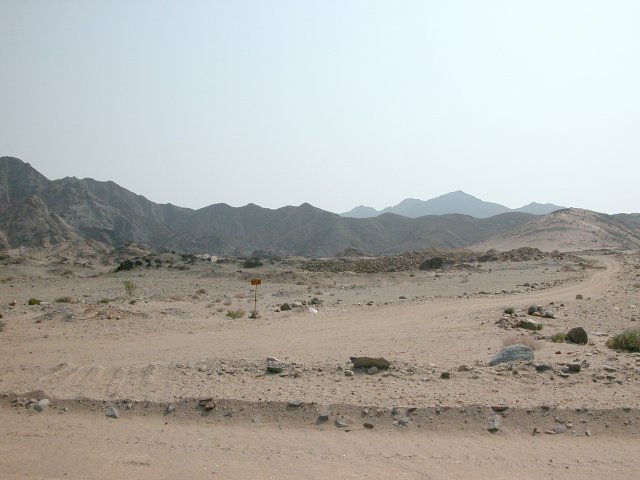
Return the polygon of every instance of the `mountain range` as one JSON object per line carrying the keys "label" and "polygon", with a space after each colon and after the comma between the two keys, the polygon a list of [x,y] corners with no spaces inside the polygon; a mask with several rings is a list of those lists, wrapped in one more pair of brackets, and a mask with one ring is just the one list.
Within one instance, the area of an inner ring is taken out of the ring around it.
{"label": "mountain range", "polygon": [[[196,210],[165,204],[157,204],[114,183],[71,177],[50,181],[27,163],[12,157],[1,157],[0,162],[0,249],[23,247],[45,248],[70,242],[87,242],[115,249],[135,242],[154,250],[176,250],[188,253],[246,256],[259,252],[268,252],[275,255],[296,255],[310,257],[329,257],[351,249],[370,254],[388,254],[431,248],[453,248],[479,245],[532,246],[544,239],[547,246],[567,250],[577,250],[605,245],[609,248],[640,248],[640,214],[608,215],[567,208],[544,216],[520,211],[509,211],[485,218],[457,213],[421,216],[417,218],[386,212],[372,218],[348,218],[306,204],[269,209],[252,204],[237,208],[224,204],[216,204]],[[577,241],[569,240],[575,223],[583,226]],[[462,192],[453,192],[453,197],[466,198]]]}
{"label": "mountain range", "polygon": [[537,215],[545,215],[567,207],[550,204],[542,204],[533,202],[517,209],[512,209],[500,204],[484,201],[459,190],[454,192],[448,193],[426,201],[410,198],[406,199],[394,206],[378,211],[371,207],[361,205],[340,215],[345,217],[356,218],[370,218],[386,213],[392,213],[412,218],[418,218],[426,215],[463,214],[478,218],[486,218],[509,212],[519,212]]}

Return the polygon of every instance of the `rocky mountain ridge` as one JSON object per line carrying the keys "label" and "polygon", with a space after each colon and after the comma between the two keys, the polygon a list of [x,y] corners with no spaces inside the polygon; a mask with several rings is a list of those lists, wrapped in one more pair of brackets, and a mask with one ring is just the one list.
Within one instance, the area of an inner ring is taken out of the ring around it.
{"label": "rocky mountain ridge", "polygon": [[[640,248],[640,224],[638,215],[612,216],[594,213],[586,217],[578,210],[566,210],[543,216],[520,212],[504,212],[484,219],[460,214],[429,215],[416,218],[386,213],[373,218],[348,218],[305,204],[269,210],[252,204],[237,208],[224,204],[216,204],[196,210],[165,204],[157,204],[114,183],[70,177],[50,181],[28,164],[16,158],[2,157],[0,161],[0,249],[22,247],[46,248],[68,242],[76,245],[80,242],[116,249],[135,242],[156,251],[175,250],[187,253],[246,256],[258,251],[284,256],[331,257],[346,251],[356,251],[371,255],[384,255],[431,248],[451,248],[500,244],[511,248],[535,246],[543,239],[550,248],[553,231],[572,231],[572,222],[579,221],[583,227],[577,241],[557,240],[566,251],[605,245],[611,248]],[[537,223],[547,218],[548,227]]]}
{"label": "rocky mountain ridge", "polygon": [[459,190],[424,201],[418,199],[408,198],[396,205],[379,211],[371,207],[361,205],[340,215],[345,217],[358,218],[370,218],[386,213],[393,213],[411,218],[416,218],[427,215],[438,215],[458,213],[467,215],[477,218],[488,218],[502,213],[513,212],[529,213],[536,215],[544,215],[566,208],[548,203],[544,204],[534,202],[516,209],[511,209],[503,205],[484,201]]}

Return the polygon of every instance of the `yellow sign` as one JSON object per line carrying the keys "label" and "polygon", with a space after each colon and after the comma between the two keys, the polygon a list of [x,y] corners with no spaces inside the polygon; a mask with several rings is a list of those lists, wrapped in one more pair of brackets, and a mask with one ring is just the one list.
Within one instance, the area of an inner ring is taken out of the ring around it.
{"label": "yellow sign", "polygon": [[261,285],[261,279],[251,279],[251,285],[256,285],[254,286]]}

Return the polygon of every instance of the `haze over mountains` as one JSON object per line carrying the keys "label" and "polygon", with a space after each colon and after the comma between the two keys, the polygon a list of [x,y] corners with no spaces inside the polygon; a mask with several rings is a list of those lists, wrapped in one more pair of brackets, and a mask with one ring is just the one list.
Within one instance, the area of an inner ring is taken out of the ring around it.
{"label": "haze over mountains", "polygon": [[503,205],[484,201],[459,190],[454,192],[448,193],[426,201],[410,198],[406,199],[394,206],[378,211],[371,207],[363,206],[356,207],[350,211],[340,214],[345,217],[358,218],[371,218],[386,213],[392,213],[412,218],[428,215],[439,215],[455,213],[469,215],[476,218],[486,218],[508,212],[518,212],[542,215],[566,208],[561,206],[550,204],[542,204],[533,202],[517,209],[511,209]]}
{"label": "haze over mountains", "polygon": [[426,202],[444,208],[443,198],[462,199],[467,205],[475,205],[478,217],[457,213],[412,217],[388,212],[372,218],[348,218],[305,204],[271,210],[252,204],[237,208],[224,204],[216,204],[196,210],[165,204],[157,204],[114,183],[71,177],[51,181],[28,164],[11,157],[1,157],[0,162],[0,248],[33,247],[48,247],[72,241],[98,242],[106,247],[118,247],[132,243],[142,244],[154,250],[177,250],[183,252],[221,254],[244,256],[260,251],[280,255],[297,255],[311,257],[333,256],[348,249],[354,249],[369,254],[389,254],[421,249],[500,245],[512,248],[519,246],[536,246],[542,242],[550,249],[574,250],[604,246],[611,248],[640,248],[640,215],[608,215],[571,209],[540,216],[520,211],[510,211],[483,218],[495,206],[458,191]]}

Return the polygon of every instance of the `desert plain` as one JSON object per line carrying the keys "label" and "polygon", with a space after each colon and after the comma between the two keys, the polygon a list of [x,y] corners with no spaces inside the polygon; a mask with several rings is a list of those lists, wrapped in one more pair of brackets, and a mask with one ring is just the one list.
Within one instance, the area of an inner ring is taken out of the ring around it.
{"label": "desert plain", "polygon": [[[334,268],[337,263],[288,258],[264,261],[262,266],[247,268],[237,258],[215,262],[167,253],[150,256],[134,269],[114,272],[119,259],[82,258],[42,251],[17,250],[6,253],[0,271],[0,311],[4,327],[0,334],[0,479],[57,479],[186,478],[201,479],[396,478],[419,479],[479,478],[634,479],[640,466],[640,355],[608,348],[611,336],[635,327],[640,319],[640,253],[600,250],[569,254],[545,253],[528,258],[456,261],[437,269],[357,272]],[[508,344],[523,343],[534,348],[534,360],[489,366],[489,361]],[[528,318],[531,305],[553,313],[553,318],[534,317],[544,328],[534,331],[505,324],[504,318]],[[589,333],[588,344],[550,341],[553,334],[580,326]],[[389,369],[355,368],[350,358],[365,356],[389,360]],[[257,292],[257,318],[251,318],[256,291],[250,279],[261,279]]]}

